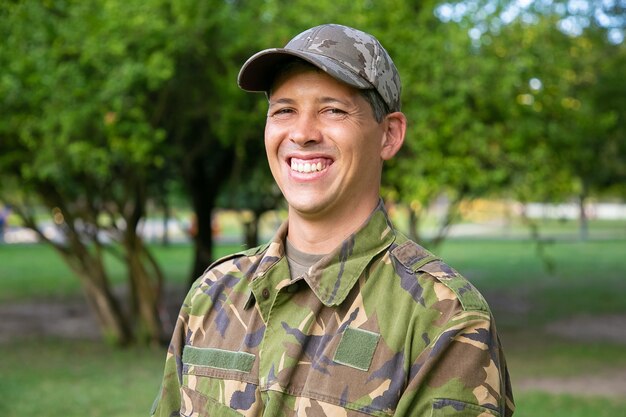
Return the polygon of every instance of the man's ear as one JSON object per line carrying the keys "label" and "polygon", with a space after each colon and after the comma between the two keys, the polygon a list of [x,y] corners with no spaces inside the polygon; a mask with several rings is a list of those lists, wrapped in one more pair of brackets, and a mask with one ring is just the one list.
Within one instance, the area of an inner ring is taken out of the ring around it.
{"label": "man's ear", "polygon": [[400,112],[395,112],[387,115],[385,121],[386,127],[381,150],[381,156],[382,160],[388,160],[395,156],[401,147],[404,141],[406,130],[407,121],[405,115]]}

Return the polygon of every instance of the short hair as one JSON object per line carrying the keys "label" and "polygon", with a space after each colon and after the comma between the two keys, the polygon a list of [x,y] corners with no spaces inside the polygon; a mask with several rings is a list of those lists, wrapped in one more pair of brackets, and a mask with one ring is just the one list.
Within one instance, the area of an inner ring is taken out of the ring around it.
{"label": "short hair", "polygon": [[[369,89],[358,89],[359,94],[368,102],[372,110],[374,118],[380,124],[384,119],[384,117],[390,113],[389,107],[375,88],[371,88]],[[320,68],[301,59],[293,58],[282,65],[276,73],[268,91],[267,92],[268,98],[271,93],[275,80],[297,68],[302,68],[318,72],[325,73]]]}
{"label": "short hair", "polygon": [[376,89],[372,88],[370,89],[359,90],[359,92],[371,106],[375,120],[379,123],[381,123],[386,115],[390,114],[389,107],[385,101],[382,98]]}

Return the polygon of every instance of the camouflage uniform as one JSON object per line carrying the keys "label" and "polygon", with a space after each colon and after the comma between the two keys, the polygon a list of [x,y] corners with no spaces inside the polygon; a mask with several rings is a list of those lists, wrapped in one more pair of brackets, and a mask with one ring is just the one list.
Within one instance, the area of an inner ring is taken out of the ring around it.
{"label": "camouflage uniform", "polygon": [[161,391],[155,403],[155,416],[321,416],[511,416],[514,408],[506,365],[489,308],[480,294],[468,281],[433,255],[394,229],[381,202],[363,227],[347,239],[333,252],[311,267],[307,274],[291,280],[283,245],[288,225],[283,225],[269,244],[224,258],[209,267],[188,293],[180,313],[167,357]]}

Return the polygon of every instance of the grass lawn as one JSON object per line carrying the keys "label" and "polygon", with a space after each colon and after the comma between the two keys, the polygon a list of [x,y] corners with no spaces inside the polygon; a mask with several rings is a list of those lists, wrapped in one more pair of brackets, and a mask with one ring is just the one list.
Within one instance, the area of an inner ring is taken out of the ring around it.
{"label": "grass lawn", "polygon": [[[143,348],[116,350],[95,342],[75,342],[55,340],[44,340],[0,345],[0,356],[3,360],[0,364],[0,413],[5,417],[32,415],[51,417],[134,417],[147,416],[158,389],[164,356],[164,350]],[[557,395],[540,392],[517,392],[516,397],[517,409],[515,417],[613,417],[622,416],[626,401],[613,398],[583,397],[576,395]],[[581,352],[574,352],[570,356],[567,350],[557,355],[561,362],[581,359]],[[592,360],[599,360],[603,354],[613,352],[601,350],[592,356]],[[545,373],[546,369],[537,369],[538,372]],[[557,365],[557,373],[561,372],[561,367]]]}
{"label": "grass lawn", "polygon": [[[516,417],[596,417],[625,415],[626,400],[615,397],[589,396],[574,394],[558,394],[529,389],[515,391],[515,382],[528,378],[575,378],[616,369],[626,369],[626,347],[622,344],[564,339],[544,333],[545,324],[583,314],[593,316],[612,314],[626,315],[626,279],[626,242],[622,240],[600,240],[583,243],[558,241],[544,245],[544,252],[554,269],[548,270],[537,256],[535,243],[521,240],[453,239],[435,251],[468,278],[489,298],[501,331],[513,380],[517,407]],[[41,340],[26,339],[0,344],[0,416],[39,415],[49,417],[85,416],[130,417],[147,416],[159,385],[165,353],[164,349],[136,348],[117,350],[96,342],[47,339]],[[51,249],[41,245],[0,245],[0,302],[74,296],[80,293],[77,281]],[[155,253],[171,283],[186,283],[192,248],[187,245],[172,245],[168,247],[154,246]],[[116,282],[123,282],[123,269],[110,258],[108,265]],[[236,246],[220,247],[222,254],[237,250]]]}
{"label": "grass lawn", "polygon": [[[542,255],[538,256],[536,243],[523,240],[447,240],[436,253],[457,269],[485,294],[497,316],[504,315],[502,322],[523,325],[541,325],[560,318],[587,314],[591,315],[621,313],[626,313],[626,240],[600,240],[584,242],[570,241],[547,243],[542,246]],[[510,309],[514,303],[524,311],[525,321],[521,321]],[[510,304],[502,307],[503,300]],[[489,298],[492,293],[498,298]]]}
{"label": "grass lawn", "polygon": [[524,393],[515,397],[517,406],[514,416],[517,417],[617,417],[624,416],[624,411],[626,407],[626,400],[620,400],[611,398],[587,397],[583,397],[571,395],[554,395],[538,392],[532,393]]}
{"label": "grass lawn", "polygon": [[14,342],[0,346],[0,376],[0,415],[8,417],[26,416],[65,417],[131,417],[148,416],[159,387],[165,351],[160,349],[137,348],[117,350],[96,342],[48,340]]}
{"label": "grass lawn", "polygon": [[[14,245],[0,245],[0,302],[7,301],[16,301],[42,297],[59,297],[72,296],[80,293],[80,286],[78,280],[56,252],[47,245],[37,244],[18,244]],[[160,264],[169,283],[186,283],[190,272],[192,257],[192,247],[187,244],[173,244],[168,246],[154,245],[152,249]],[[105,258],[106,265],[113,282],[120,283],[124,282],[125,272],[119,261],[110,255]],[[217,256],[221,256],[241,250],[241,245],[223,245],[216,248]]]}

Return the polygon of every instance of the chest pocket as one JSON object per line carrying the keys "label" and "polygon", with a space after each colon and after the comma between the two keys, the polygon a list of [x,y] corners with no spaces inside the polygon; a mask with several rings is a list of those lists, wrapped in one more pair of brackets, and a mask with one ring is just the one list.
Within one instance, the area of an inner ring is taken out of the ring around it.
{"label": "chest pocket", "polygon": [[258,385],[249,374],[255,361],[255,355],[245,352],[236,352],[210,348],[198,348],[190,345],[184,347],[183,356],[183,385],[181,391],[181,414],[185,416],[240,416],[253,412],[255,407],[260,406],[257,400]]}
{"label": "chest pocket", "polygon": [[491,409],[484,407],[459,401],[447,399],[434,399],[433,402],[431,417],[500,417],[499,413]]}
{"label": "chest pocket", "polygon": [[204,396],[202,393],[192,390],[184,384],[181,390],[181,397],[182,399],[180,412],[181,416],[208,417],[216,416],[225,417],[242,417],[243,415],[226,405],[219,403],[215,399]]}

